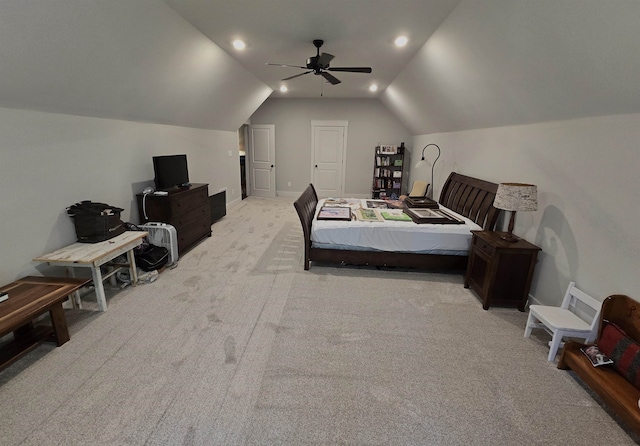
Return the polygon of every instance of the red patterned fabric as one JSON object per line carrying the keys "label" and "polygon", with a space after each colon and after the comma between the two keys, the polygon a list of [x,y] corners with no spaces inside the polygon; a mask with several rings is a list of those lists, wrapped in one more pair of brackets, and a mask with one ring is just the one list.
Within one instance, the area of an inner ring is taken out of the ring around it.
{"label": "red patterned fabric", "polygon": [[612,323],[607,323],[604,327],[600,338],[597,343],[600,351],[613,360],[613,367],[638,389],[640,389],[640,345],[630,338],[626,334],[621,328]]}

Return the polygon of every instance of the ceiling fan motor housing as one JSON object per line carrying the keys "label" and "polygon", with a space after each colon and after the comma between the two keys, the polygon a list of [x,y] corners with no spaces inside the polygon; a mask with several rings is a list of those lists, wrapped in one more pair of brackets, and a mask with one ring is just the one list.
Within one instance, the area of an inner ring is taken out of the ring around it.
{"label": "ceiling fan motor housing", "polygon": [[306,65],[308,69],[315,69],[319,68],[317,65],[318,56],[314,56],[309,58],[308,58],[306,62]]}

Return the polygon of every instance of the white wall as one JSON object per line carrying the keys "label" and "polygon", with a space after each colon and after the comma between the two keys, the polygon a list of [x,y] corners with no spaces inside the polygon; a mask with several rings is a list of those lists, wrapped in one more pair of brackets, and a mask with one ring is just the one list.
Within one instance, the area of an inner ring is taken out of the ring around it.
{"label": "white wall", "polygon": [[[605,117],[415,136],[416,149],[435,142],[442,150],[442,156],[435,168],[435,196],[439,196],[444,181],[451,170],[495,182],[524,182],[538,185],[539,211],[517,213],[514,233],[542,248],[530,293],[539,301],[558,304],[570,280],[576,281],[577,286],[600,300],[609,295],[618,293],[640,298],[640,276],[639,272],[640,234],[637,228],[640,215],[637,196],[640,189],[640,113]],[[410,179],[430,179],[430,169],[412,169]],[[414,150],[412,166],[419,160],[419,150]]]}
{"label": "white wall", "polygon": [[351,196],[370,196],[371,192],[374,156],[374,148],[378,143],[397,144],[404,142],[410,149],[412,139],[411,134],[389,110],[378,99],[267,99],[251,117],[252,124],[274,124],[276,141],[276,189],[279,194],[299,195],[311,181],[311,120],[339,120],[348,121],[348,135],[347,148],[345,193]]}
{"label": "white wall", "polygon": [[[195,129],[191,128],[0,108],[0,188],[2,195],[0,202],[0,283],[7,283],[26,275],[53,272],[32,262],[32,258],[59,248],[75,241],[73,222],[65,212],[65,208],[81,200],[103,202],[126,209],[122,214],[123,221],[139,222],[135,195],[153,183],[152,155],[187,153],[190,181],[208,183],[210,196],[226,186],[228,203],[240,200],[240,180],[237,132]],[[230,149],[235,156],[227,156]]]}

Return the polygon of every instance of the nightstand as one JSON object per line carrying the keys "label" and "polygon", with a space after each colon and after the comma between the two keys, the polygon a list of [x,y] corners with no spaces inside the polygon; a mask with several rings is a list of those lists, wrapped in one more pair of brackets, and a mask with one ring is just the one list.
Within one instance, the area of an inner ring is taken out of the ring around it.
{"label": "nightstand", "polygon": [[538,252],[542,249],[520,238],[515,242],[508,242],[500,238],[506,232],[484,231],[472,231],[472,242],[464,284],[465,288],[471,288],[478,296],[482,302],[483,309],[487,310],[492,305],[517,307],[520,311],[524,311],[527,301]]}

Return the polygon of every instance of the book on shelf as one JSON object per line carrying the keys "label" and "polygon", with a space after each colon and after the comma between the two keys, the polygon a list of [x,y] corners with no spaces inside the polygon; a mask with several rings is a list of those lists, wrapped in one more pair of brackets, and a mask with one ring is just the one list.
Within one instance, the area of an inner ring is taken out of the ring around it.
{"label": "book on shelf", "polygon": [[393,145],[381,145],[380,148],[380,152],[378,153],[385,154],[397,154],[397,146]]}

